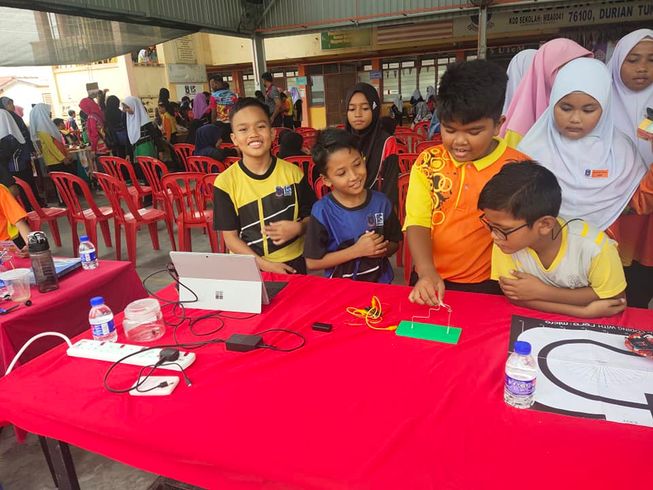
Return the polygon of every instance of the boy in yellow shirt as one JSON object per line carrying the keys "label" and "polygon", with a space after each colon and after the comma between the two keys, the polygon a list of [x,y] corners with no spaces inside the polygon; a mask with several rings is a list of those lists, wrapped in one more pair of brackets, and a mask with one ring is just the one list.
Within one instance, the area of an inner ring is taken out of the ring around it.
{"label": "boy in yellow shirt", "polygon": [[8,189],[4,185],[0,185],[0,241],[5,241],[12,240],[23,256],[27,255],[27,238],[31,230],[27,221],[27,213],[18,202]]}
{"label": "boy in yellow shirt", "polygon": [[547,312],[584,317],[601,317],[619,313],[627,306],[624,297],[626,281],[615,242],[604,233],[580,219],[565,219],[558,216],[561,203],[561,189],[554,174],[531,160],[506,165],[486,185],[479,196],[478,207],[483,213],[481,220],[491,232],[494,243],[492,254],[492,279],[498,280],[505,295],[514,304]]}
{"label": "boy in yellow shirt", "polygon": [[505,118],[501,114],[505,96],[507,77],[504,70],[496,64],[482,60],[451,64],[441,79],[438,95],[438,116],[441,123],[442,144],[425,150],[412,166],[406,203],[406,217],[404,225],[416,275],[411,281],[415,286],[408,299],[419,304],[437,305],[442,301],[445,288],[476,292],[501,294],[496,282],[490,280],[491,251],[492,241],[478,218],[477,202],[479,193],[487,181],[498,172],[507,161],[526,159],[525,155],[509,147],[498,135]]}

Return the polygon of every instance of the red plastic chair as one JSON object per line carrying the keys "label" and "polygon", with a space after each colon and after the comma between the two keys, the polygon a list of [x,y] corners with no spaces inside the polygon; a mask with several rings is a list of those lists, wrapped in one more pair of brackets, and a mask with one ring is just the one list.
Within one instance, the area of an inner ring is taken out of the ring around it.
{"label": "red plastic chair", "polygon": [[416,153],[403,153],[398,155],[399,174],[410,173],[412,166],[416,160],[419,155]]}
{"label": "red plastic chair", "polygon": [[398,140],[405,144],[409,152],[415,152],[415,148],[419,142],[423,141],[424,138],[419,135],[414,131],[409,128],[397,127],[395,131],[395,136]]}
{"label": "red plastic chair", "polygon": [[[67,216],[68,212],[65,208],[54,207],[42,208],[39,204],[37,199],[28,183],[17,177],[15,177],[16,184],[20,186],[24,192],[33,210],[28,213],[28,220],[32,231],[41,230],[41,222],[47,222],[49,226],[57,247],[61,247],[62,245],[57,219],[64,216]],[[72,248],[76,248],[74,242]]]}
{"label": "red plastic chair", "polygon": [[286,157],[284,160],[294,164],[298,166],[302,170],[306,176],[309,184],[313,189],[314,185],[314,173],[315,163],[310,155],[303,156],[296,156]]}
{"label": "red plastic chair", "polygon": [[[209,209],[207,205],[211,204],[211,209],[215,209],[214,196],[215,180],[219,174],[217,173],[211,173],[203,176],[202,181],[202,187],[201,187],[204,200],[204,205],[205,209]],[[227,252],[226,245],[220,231],[213,230],[217,233],[217,244],[219,253],[223,253]]]}
{"label": "red plastic chair", "polygon": [[[78,239],[77,224],[82,223],[89,238],[94,245],[99,248],[97,233],[97,224],[99,223],[103,238],[106,247],[113,247],[109,227],[109,221],[113,216],[113,209],[108,206],[98,206],[86,181],[79,177],[66,172],[50,172],[49,175],[67,208],[68,218],[71,226],[74,256],[78,256]],[[78,198],[78,190],[80,190],[89,207],[84,210]]]}
{"label": "red plastic chair", "polygon": [[[142,207],[143,203],[145,197],[152,194],[151,186],[142,186],[138,181],[132,164],[128,161],[119,157],[111,156],[103,156],[98,159],[105,172],[123,182],[126,186],[129,192],[133,197],[137,206]],[[131,185],[126,182],[125,174],[128,175]]]}
{"label": "red plastic chair", "polygon": [[223,149],[237,149],[237,147],[232,143],[222,142],[218,147],[218,148]]}
{"label": "red plastic chair", "polygon": [[428,132],[431,122],[430,120],[426,121],[422,121],[415,125],[414,130],[418,135],[422,137],[423,141],[427,138],[428,134]]}
{"label": "red plastic chair", "polygon": [[[142,225],[148,226],[154,250],[160,250],[157,225],[161,221],[165,222],[170,237],[171,245],[174,251],[174,236],[171,224],[167,222],[165,212],[156,208],[138,209],[131,198],[126,186],[122,181],[104,173],[95,172],[95,177],[111,203],[114,214],[115,235],[116,243],[116,259],[121,261],[121,227],[125,228],[127,248],[129,260],[135,265],[137,256],[136,244],[137,232]],[[122,202],[127,206],[128,212],[123,211]]]}
{"label": "red plastic chair", "polygon": [[205,174],[220,173],[226,170],[226,166],[221,162],[212,158],[204,156],[189,156],[188,159],[188,164],[189,172],[196,172]]}
{"label": "red plastic chair", "polygon": [[324,182],[324,178],[320,174],[314,183],[314,189],[317,199],[321,199],[327,194],[331,191],[331,187],[327,186]]}
{"label": "red plastic chair", "polygon": [[225,168],[227,168],[233,164],[238,162],[240,159],[240,157],[226,157],[223,163],[224,163]]}
{"label": "red plastic chair", "polygon": [[181,161],[187,172],[188,170],[187,157],[192,156],[195,150],[195,145],[186,143],[178,143],[173,145],[174,150],[176,155]]}
{"label": "red plastic chair", "polygon": [[[170,194],[166,192],[161,182],[162,177],[170,172],[167,167],[163,162],[155,158],[146,156],[138,156],[136,159],[142,170],[148,183],[152,190],[153,207],[165,210],[167,222],[172,226],[174,220],[172,210]],[[173,249],[175,248],[174,239],[173,241]]]}
{"label": "red plastic chair", "polygon": [[[404,238],[399,244],[397,255],[397,266],[401,267],[403,261],[405,285],[409,285],[412,266],[412,258],[406,239],[406,234],[404,231]],[[402,228],[406,217],[406,199],[408,190],[410,174],[404,173],[399,176],[398,181],[398,188],[399,200],[397,214],[399,220]]]}
{"label": "red plastic chair", "polygon": [[310,127],[302,127],[294,129],[296,133],[301,134],[304,140],[303,147],[309,150],[313,147],[317,139],[318,130]]}
{"label": "red plastic chair", "polygon": [[285,127],[273,127],[274,133],[274,137],[273,144],[278,144],[281,133],[285,131],[290,131],[290,129]]}
{"label": "red plastic chair", "polygon": [[438,142],[434,139],[435,140],[429,140],[420,142],[416,147],[416,149],[415,153],[419,154],[423,152],[425,150],[432,147],[436,146],[441,143],[441,139],[440,138],[440,142]]}
{"label": "red plastic chair", "polygon": [[180,172],[163,176],[162,183],[165,189],[170,192],[174,205],[173,211],[177,226],[179,247],[180,251],[192,251],[191,234],[191,228],[201,228],[208,234],[212,252],[218,252],[217,236],[213,228],[213,210],[207,210],[205,206],[206,203],[203,190],[203,179],[205,174],[194,172]]}

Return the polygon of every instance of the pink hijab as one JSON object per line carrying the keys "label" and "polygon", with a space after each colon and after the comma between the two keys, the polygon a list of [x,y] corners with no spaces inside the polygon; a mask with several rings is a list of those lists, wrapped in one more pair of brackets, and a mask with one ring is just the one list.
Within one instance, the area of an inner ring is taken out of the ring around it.
{"label": "pink hijab", "polygon": [[81,100],[79,104],[80,109],[84,112],[89,116],[93,116],[97,119],[102,123],[104,123],[104,114],[102,110],[95,100],[87,97]]}
{"label": "pink hijab", "polygon": [[505,136],[506,132],[510,131],[518,134],[522,137],[526,134],[548,107],[552,86],[559,69],[572,60],[582,57],[594,57],[591,52],[569,39],[563,38],[556,38],[542,45],[537,51],[530,67],[521,81],[507,110],[506,121],[501,130],[501,136]]}
{"label": "pink hijab", "polygon": [[192,109],[193,113],[195,119],[201,119],[206,113],[209,106],[207,102],[205,94],[202,92],[197,93],[193,99],[193,105]]}

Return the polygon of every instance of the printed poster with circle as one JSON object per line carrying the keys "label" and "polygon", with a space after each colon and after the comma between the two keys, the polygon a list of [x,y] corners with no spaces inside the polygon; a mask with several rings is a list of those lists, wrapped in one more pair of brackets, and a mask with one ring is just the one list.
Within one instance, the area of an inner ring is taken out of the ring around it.
{"label": "printed poster with circle", "polygon": [[653,427],[653,358],[639,355],[627,347],[626,340],[630,335],[646,332],[625,327],[581,322],[559,322],[519,316],[512,316],[509,351],[517,340],[531,343],[538,370],[536,384],[535,403],[531,409],[573,416]]}

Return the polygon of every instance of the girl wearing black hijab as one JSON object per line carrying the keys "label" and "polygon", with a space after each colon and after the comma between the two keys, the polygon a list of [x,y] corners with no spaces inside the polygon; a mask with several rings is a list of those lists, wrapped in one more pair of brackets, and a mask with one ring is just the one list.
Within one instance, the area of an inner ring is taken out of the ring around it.
{"label": "girl wearing black hijab", "polygon": [[[16,124],[25,142],[21,143],[14,139],[17,146],[11,152],[12,159],[1,158],[8,163],[3,165],[3,169],[9,170],[10,174],[4,172],[1,180],[3,184],[9,183],[10,185],[15,183],[12,177],[17,176],[28,183],[40,204],[44,204],[37,187],[32,168],[31,157],[35,150],[31,139],[29,130],[23,119],[15,111],[14,101],[8,97],[0,97],[0,108],[7,111]],[[20,192],[22,200],[28,211],[32,210],[27,197],[21,189]],[[5,143],[5,151],[6,147],[8,139]]]}
{"label": "girl wearing black hijab", "polygon": [[225,158],[230,157],[238,156],[237,151],[230,149],[222,149],[218,148],[220,143],[226,140],[231,131],[229,124],[218,121],[216,123],[204,125],[196,131],[195,148],[193,155],[200,156],[206,156],[214,159],[223,162]]}
{"label": "girl wearing black hijab", "polygon": [[120,108],[120,101],[117,96],[111,95],[106,100],[106,109],[104,110],[105,120],[105,130],[107,143],[114,155],[125,159],[128,153],[129,143],[126,125],[126,114]]}
{"label": "girl wearing black hijab", "polygon": [[396,209],[398,202],[398,169],[397,144],[395,138],[383,129],[380,119],[381,103],[376,89],[368,83],[359,83],[350,89],[347,95],[347,114],[345,126],[346,130],[358,136],[359,140],[358,148],[365,161],[367,170],[366,187],[383,192],[390,200]]}

